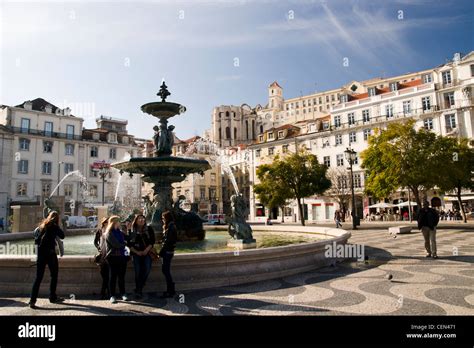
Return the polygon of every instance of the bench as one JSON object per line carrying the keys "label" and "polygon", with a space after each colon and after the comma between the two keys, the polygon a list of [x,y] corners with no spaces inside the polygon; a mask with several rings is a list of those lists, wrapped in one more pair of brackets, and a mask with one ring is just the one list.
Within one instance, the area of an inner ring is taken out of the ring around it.
{"label": "bench", "polygon": [[390,234],[406,234],[411,233],[412,227],[413,226],[398,226],[394,227],[391,227],[388,229]]}

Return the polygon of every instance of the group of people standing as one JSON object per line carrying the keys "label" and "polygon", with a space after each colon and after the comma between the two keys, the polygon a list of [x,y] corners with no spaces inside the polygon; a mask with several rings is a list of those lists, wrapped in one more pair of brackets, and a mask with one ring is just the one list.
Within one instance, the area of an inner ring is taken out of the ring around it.
{"label": "group of people standing", "polygon": [[[153,228],[146,224],[146,217],[142,214],[135,215],[133,221],[125,220],[125,229],[121,229],[121,223],[118,215],[103,219],[94,239],[94,244],[99,252],[97,261],[102,279],[101,295],[102,299],[110,298],[111,303],[117,303],[117,297],[121,297],[122,301],[127,301],[128,297],[125,290],[125,276],[128,262],[131,258],[134,266],[135,276],[135,287],[134,291],[136,299],[141,299],[143,295],[143,290],[151,270],[153,259],[162,259],[162,270],[167,283],[167,290],[163,293],[162,298],[174,297],[175,293],[175,286],[171,274],[170,268],[177,240],[177,233],[171,212],[162,213],[163,226],[163,239],[160,251],[157,255],[154,247],[155,243],[155,234]],[[115,292],[117,283],[119,292]]]}
{"label": "group of people standing", "polygon": [[[142,214],[135,215],[133,221],[126,219],[124,229],[119,216],[111,216],[103,219],[95,235],[94,244],[98,251],[95,260],[99,267],[102,280],[101,293],[101,299],[109,299],[111,303],[117,303],[118,297],[127,302],[128,298],[125,287],[125,278],[128,261],[132,260],[135,273],[135,298],[141,299],[146,282],[152,268],[153,260],[162,259],[162,272],[166,280],[167,288],[163,293],[162,298],[171,298],[176,294],[175,287],[171,274],[171,261],[173,257],[177,240],[177,232],[171,212],[167,211],[162,214],[163,230],[163,237],[160,250],[157,254],[154,246],[156,241],[153,228],[146,223],[146,217]],[[36,302],[41,282],[47,265],[51,273],[50,294],[49,300],[52,304],[65,300],[56,296],[56,290],[58,278],[58,261],[56,251],[56,239],[64,239],[64,232],[59,225],[59,214],[53,210],[41,223],[35,231],[35,242],[37,246],[37,272],[33,287],[29,304],[31,308],[36,308]],[[118,282],[118,293],[116,290]]]}

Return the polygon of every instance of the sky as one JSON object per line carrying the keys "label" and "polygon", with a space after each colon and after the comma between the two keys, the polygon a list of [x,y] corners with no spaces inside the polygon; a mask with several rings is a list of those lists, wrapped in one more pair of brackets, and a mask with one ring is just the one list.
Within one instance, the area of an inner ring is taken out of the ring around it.
{"label": "sky", "polygon": [[141,112],[140,105],[159,99],[156,95],[164,78],[172,95],[167,100],[186,105],[187,112],[170,120],[178,137],[185,140],[210,128],[212,108],[220,105],[267,104],[267,85],[276,80],[282,86],[285,99],[339,87],[353,80],[387,77],[434,67],[451,59],[456,52],[467,53],[474,50],[474,0],[386,0],[242,1],[30,1],[25,2],[0,0],[0,104],[13,105],[41,97],[59,107],[71,107],[72,114],[82,117],[86,128],[95,128],[95,118],[104,115],[128,120],[128,132],[140,138],[151,138],[156,119]]}

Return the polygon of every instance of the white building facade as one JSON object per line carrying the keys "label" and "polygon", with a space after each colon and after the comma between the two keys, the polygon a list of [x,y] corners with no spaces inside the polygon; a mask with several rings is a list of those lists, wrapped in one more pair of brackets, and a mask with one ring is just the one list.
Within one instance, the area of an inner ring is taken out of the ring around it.
{"label": "white building facade", "polygon": [[[344,155],[345,148],[351,148],[358,154],[367,148],[369,135],[373,134],[375,128],[384,128],[390,123],[410,119],[416,120],[415,128],[423,127],[438,134],[473,139],[474,128],[473,105],[474,71],[474,52],[462,57],[457,54],[451,62],[433,69],[386,79],[376,79],[358,83],[354,81],[342,88],[339,93],[339,102],[330,108],[330,117],[319,116],[309,120],[293,122],[293,126],[297,128],[292,137],[279,136],[280,128],[276,127],[264,130],[259,136],[255,144],[251,145],[253,164],[252,182],[257,183],[256,170],[260,164],[271,162],[274,155],[295,151],[297,147],[303,146],[318,157],[319,162],[325,164],[331,169],[346,171],[348,164]],[[334,211],[340,208],[337,200],[329,196],[304,198],[305,219],[312,221],[329,221],[333,219]],[[360,166],[361,161],[359,157],[353,167],[356,196],[356,208],[359,216],[365,216],[372,201],[363,195],[364,183],[364,173]],[[251,220],[262,221],[267,217],[262,216],[262,208],[252,190],[250,197]],[[297,205],[291,202],[284,217],[285,221],[300,221]],[[443,195],[433,189],[428,196],[434,205],[440,203],[444,205]],[[397,197],[396,198],[403,196],[401,191]],[[264,215],[269,215],[267,210]]]}

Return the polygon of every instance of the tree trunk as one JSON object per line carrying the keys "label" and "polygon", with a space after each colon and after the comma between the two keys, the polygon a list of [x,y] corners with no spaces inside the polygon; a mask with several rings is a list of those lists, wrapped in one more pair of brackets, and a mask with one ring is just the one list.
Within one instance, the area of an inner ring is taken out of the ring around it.
{"label": "tree trunk", "polygon": [[414,220],[418,220],[418,213],[422,207],[422,203],[420,199],[420,197],[419,190],[416,188],[412,188],[414,189],[411,189],[414,196],[415,200],[417,204],[417,212],[416,216],[413,216],[413,213],[412,215]]}
{"label": "tree trunk", "polygon": [[280,207],[282,214],[281,222],[284,223],[284,206]]}
{"label": "tree trunk", "polygon": [[464,222],[467,223],[467,219],[466,214],[464,210],[464,208],[462,204],[461,194],[461,190],[462,190],[461,186],[458,186],[457,189],[457,195],[458,203],[460,207],[460,210],[462,214]]}
{"label": "tree trunk", "polygon": [[303,211],[303,206],[302,206],[300,198],[297,198],[297,201],[299,212],[301,223],[302,226],[305,226],[305,221]]}

